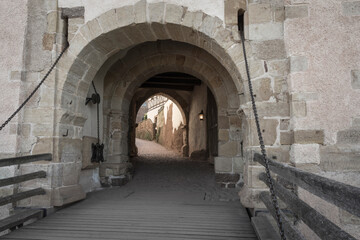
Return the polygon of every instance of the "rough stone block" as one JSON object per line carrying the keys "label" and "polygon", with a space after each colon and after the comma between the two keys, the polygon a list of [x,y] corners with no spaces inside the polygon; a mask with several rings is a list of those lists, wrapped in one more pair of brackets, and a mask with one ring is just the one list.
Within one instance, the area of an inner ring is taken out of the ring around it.
{"label": "rough stone block", "polygon": [[284,34],[283,27],[283,23],[281,22],[268,22],[270,23],[253,24],[247,25],[249,26],[244,28],[248,28],[248,39],[250,40],[261,41],[278,39],[282,39]]}
{"label": "rough stone block", "polygon": [[286,58],[286,54],[284,41],[279,39],[275,39],[277,40],[258,41],[252,42],[251,47],[252,45],[252,52],[255,57],[259,59],[267,60],[276,59],[282,59]]}
{"label": "rough stone block", "polygon": [[53,49],[53,45],[55,42],[55,34],[53,33],[45,33],[43,36],[43,50],[46,50],[51,51]]}
{"label": "rough stone block", "polygon": [[290,158],[290,146],[286,145],[288,146],[282,146],[276,147],[278,146],[272,147],[268,147],[267,150],[267,154],[269,158],[275,161],[286,163],[288,163]]}
{"label": "rough stone block", "polygon": [[285,7],[285,18],[288,19],[297,18],[301,18],[308,17],[309,15],[308,6],[306,5],[290,5]]}
{"label": "rough stone block", "polygon": [[296,165],[307,164],[320,164],[320,151],[319,144],[294,144],[291,146],[290,157],[290,161]]}
{"label": "rough stone block", "polygon": [[[277,138],[277,128],[280,122],[276,119],[261,119],[260,121],[260,125],[263,137],[264,143],[266,145],[273,145],[275,142]],[[250,138],[251,138],[250,144],[253,146],[259,145],[258,135],[257,132],[256,125],[257,124],[253,123],[250,130],[251,134]]]}
{"label": "rough stone block", "polygon": [[271,5],[266,3],[267,4],[250,4],[248,7],[248,20],[249,24],[265,23],[273,21],[272,20],[272,12]]}
{"label": "rough stone block", "polygon": [[229,157],[233,157],[237,155],[238,151],[238,142],[236,141],[229,141],[229,142],[219,145],[219,156]]}
{"label": "rough stone block", "polygon": [[303,56],[291,56],[290,59],[290,68],[291,72],[302,72],[307,71],[308,67],[308,62],[307,57]]}
{"label": "rough stone block", "polygon": [[291,105],[291,116],[300,118],[302,117],[306,117],[307,113],[306,104],[306,102],[292,102]]}
{"label": "rough stone block", "polygon": [[283,145],[290,145],[294,143],[294,134],[291,130],[290,132],[281,132],[280,135],[280,144]]}
{"label": "rough stone block", "polygon": [[295,92],[291,94],[291,101],[314,101],[318,100],[318,93],[314,92]]}
{"label": "rough stone block", "polygon": [[252,81],[253,84],[254,94],[256,101],[268,101],[273,94],[271,84],[271,79],[269,78],[260,78],[262,79],[257,79]]}
{"label": "rough stone block", "polygon": [[150,22],[164,23],[164,13],[165,3],[163,2],[159,2],[161,3],[152,3],[148,5],[148,18]]}
{"label": "rough stone block", "polygon": [[181,22],[184,11],[184,8],[180,6],[173,4],[168,4],[166,5],[165,22],[167,23],[171,23],[178,24]]}
{"label": "rough stone block", "polygon": [[53,191],[53,205],[56,206],[61,206],[78,201],[83,199],[86,197],[86,193],[85,193],[80,185],[74,185],[72,186],[55,188]]}
{"label": "rough stone block", "polygon": [[351,70],[351,83],[353,88],[355,89],[359,89],[360,87],[360,70]]}
{"label": "rough stone block", "polygon": [[98,21],[101,27],[105,33],[115,29],[118,27],[117,14],[116,10],[114,9],[111,10],[106,12],[107,13],[102,14],[98,17]]}
{"label": "rough stone block", "polygon": [[280,102],[276,103],[266,102],[261,102],[257,104],[258,109],[258,113],[260,117],[289,117],[290,115],[290,108],[288,103]]}
{"label": "rough stone block", "polygon": [[63,165],[63,181],[62,181],[64,186],[76,185],[79,181],[80,172],[81,168],[81,163],[67,163]]}
{"label": "rough stone block", "polygon": [[244,170],[244,158],[242,157],[234,157],[233,160],[233,172],[242,174]]}
{"label": "rough stone block", "polygon": [[142,1],[138,1],[134,6],[134,18],[135,16],[134,22],[137,23],[143,23],[147,21],[146,19],[147,5],[146,0],[140,0]]}
{"label": "rough stone block", "polygon": [[294,131],[294,143],[301,144],[310,144],[315,143],[320,144],[324,144],[324,131],[322,130],[298,130]]}
{"label": "rough stone block", "polygon": [[268,71],[272,76],[285,76],[289,73],[290,69],[290,63],[288,59],[283,59],[285,60],[277,60],[267,61]]}
{"label": "rough stone block", "polygon": [[225,19],[225,24],[230,25],[237,25],[238,21],[238,11],[241,9],[246,10],[246,6],[247,6],[246,0],[225,0],[224,5],[225,5],[224,8],[225,15],[224,13]]}
{"label": "rough stone block", "polygon": [[345,1],[347,2],[342,2],[342,11],[344,16],[360,16],[360,1]]}
{"label": "rough stone block", "polygon": [[264,204],[262,202],[259,197],[259,194],[264,191],[268,191],[268,189],[267,188],[261,189],[257,189],[251,188],[246,185],[241,189],[241,190],[239,193],[240,200],[243,206],[249,208],[265,208]]}
{"label": "rough stone block", "polygon": [[215,171],[216,173],[227,172],[232,172],[232,158],[230,157],[215,157],[214,161],[215,165]]}
{"label": "rough stone block", "polygon": [[290,119],[281,119],[280,122],[280,130],[289,130],[290,124]]}
{"label": "rough stone block", "polygon": [[324,146],[320,148],[320,152],[321,160],[320,166],[323,171],[332,171],[330,172],[339,171],[360,171],[359,159],[360,153],[360,148],[356,145],[344,146],[340,146],[334,145],[336,146]]}
{"label": "rough stone block", "polygon": [[75,7],[73,8],[62,8],[62,12],[61,14],[62,18],[73,18],[84,17],[85,8],[83,7]]}
{"label": "rough stone block", "polygon": [[360,144],[360,130],[354,129],[351,129],[347,130],[339,131],[337,134],[337,143],[340,144]]}
{"label": "rough stone block", "polygon": [[218,137],[219,141],[221,141],[225,142],[229,141],[229,131],[226,129],[221,129],[220,128]]}

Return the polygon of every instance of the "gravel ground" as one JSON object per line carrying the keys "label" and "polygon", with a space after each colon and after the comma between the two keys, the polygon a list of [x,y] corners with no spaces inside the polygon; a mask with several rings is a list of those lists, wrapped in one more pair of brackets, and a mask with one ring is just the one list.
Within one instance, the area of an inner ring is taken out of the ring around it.
{"label": "gravel ground", "polygon": [[184,198],[196,200],[221,201],[239,201],[238,193],[239,189],[225,189],[215,182],[214,166],[207,162],[192,160],[188,158],[184,158],[173,152],[166,149],[162,146],[154,142],[137,139],[136,143],[139,151],[139,156],[132,159],[135,169],[134,179],[129,182],[125,187],[130,189],[134,192],[143,193],[150,192],[159,194],[160,193],[166,198],[175,200]]}

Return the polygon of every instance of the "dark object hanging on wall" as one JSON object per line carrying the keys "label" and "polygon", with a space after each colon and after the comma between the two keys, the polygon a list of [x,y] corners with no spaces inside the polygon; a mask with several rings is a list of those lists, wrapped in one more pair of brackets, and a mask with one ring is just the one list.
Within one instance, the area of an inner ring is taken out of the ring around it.
{"label": "dark object hanging on wall", "polygon": [[91,149],[92,147],[92,153],[91,162],[104,162],[103,152],[104,148],[104,144],[95,143],[97,144],[92,143]]}
{"label": "dark object hanging on wall", "polygon": [[86,101],[85,105],[86,105],[90,102],[97,105],[97,143],[92,143],[91,150],[92,148],[92,153],[91,162],[95,162],[97,163],[104,162],[104,158],[103,154],[104,148],[104,144],[100,144],[100,132],[99,113],[100,96],[97,92],[94,82],[92,82],[92,85],[95,92],[91,97],[86,99]]}

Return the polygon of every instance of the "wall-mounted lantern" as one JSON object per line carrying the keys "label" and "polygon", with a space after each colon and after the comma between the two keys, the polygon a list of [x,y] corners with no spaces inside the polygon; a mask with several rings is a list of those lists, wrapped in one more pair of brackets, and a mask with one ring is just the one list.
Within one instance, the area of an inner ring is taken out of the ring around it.
{"label": "wall-mounted lantern", "polygon": [[202,109],[201,112],[199,114],[199,120],[203,121],[204,119],[204,113]]}

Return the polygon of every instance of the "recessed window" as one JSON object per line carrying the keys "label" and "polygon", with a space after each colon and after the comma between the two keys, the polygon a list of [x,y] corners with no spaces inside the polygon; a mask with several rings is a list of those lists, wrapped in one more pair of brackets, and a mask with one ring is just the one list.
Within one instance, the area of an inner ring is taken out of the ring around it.
{"label": "recessed window", "polygon": [[241,32],[245,31],[244,30],[244,15],[245,11],[243,9],[239,9],[238,12],[238,30]]}

